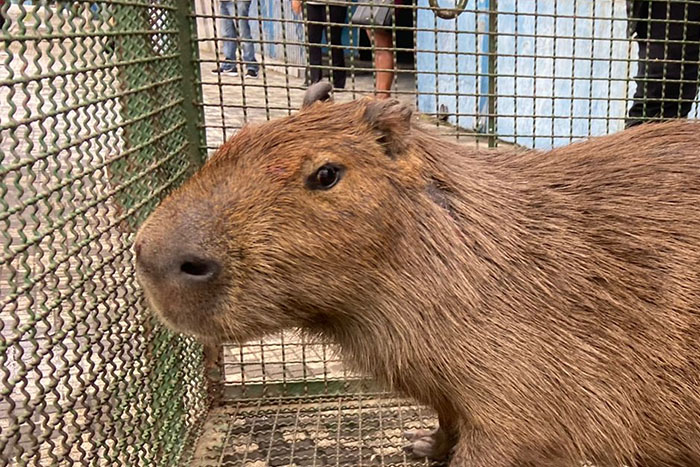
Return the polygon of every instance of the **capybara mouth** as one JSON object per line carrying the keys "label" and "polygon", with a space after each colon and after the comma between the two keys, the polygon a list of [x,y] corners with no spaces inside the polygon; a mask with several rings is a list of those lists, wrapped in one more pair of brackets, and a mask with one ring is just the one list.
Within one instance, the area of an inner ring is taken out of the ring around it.
{"label": "capybara mouth", "polygon": [[235,314],[229,309],[222,310],[216,300],[215,296],[209,295],[206,300],[197,301],[195,297],[178,295],[182,291],[168,293],[150,283],[147,279],[137,272],[136,276],[143,292],[149,308],[160,322],[172,331],[194,336],[201,340],[215,343],[228,342],[241,343],[261,336],[255,332],[242,332],[231,325],[231,316]]}
{"label": "capybara mouth", "polygon": [[209,313],[204,308],[190,307],[181,307],[175,308],[172,303],[163,302],[152,298],[146,292],[146,299],[150,310],[152,311],[159,321],[172,331],[195,336],[195,337],[218,341],[224,338],[225,333],[220,327],[217,320],[212,316],[204,316]]}

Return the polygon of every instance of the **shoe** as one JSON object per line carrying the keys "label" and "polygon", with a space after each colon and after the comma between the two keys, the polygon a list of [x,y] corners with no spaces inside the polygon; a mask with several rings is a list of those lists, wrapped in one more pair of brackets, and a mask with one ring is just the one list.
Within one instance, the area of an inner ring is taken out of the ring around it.
{"label": "shoe", "polygon": [[236,76],[239,74],[238,73],[235,67],[228,67],[222,66],[212,70],[212,74],[213,73],[227,74],[232,76]]}
{"label": "shoe", "polygon": [[103,49],[108,55],[112,55],[116,50],[116,39],[114,38],[109,38],[105,44],[103,48]]}
{"label": "shoe", "polygon": [[248,78],[257,79],[258,77],[258,71],[256,70],[249,70],[251,69],[247,70],[246,77]]}

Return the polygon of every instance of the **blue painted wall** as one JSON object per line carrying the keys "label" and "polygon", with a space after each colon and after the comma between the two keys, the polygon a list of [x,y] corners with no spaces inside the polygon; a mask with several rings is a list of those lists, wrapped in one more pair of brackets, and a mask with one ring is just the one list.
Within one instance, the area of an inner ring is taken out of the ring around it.
{"label": "blue painted wall", "polygon": [[[634,74],[635,64],[629,61],[631,42],[611,39],[626,39],[626,14],[624,1],[600,0],[593,2],[527,2],[515,0],[500,0],[499,33],[505,33],[498,40],[498,70],[516,70],[516,76],[506,76],[498,78],[498,111],[506,115],[519,115],[498,119],[498,132],[507,135],[520,135],[508,139],[527,146],[548,147],[566,144],[574,138],[603,134],[621,129],[627,106],[625,96],[632,96],[633,88],[626,78]],[[520,34],[536,35],[512,37],[516,31]]]}
{"label": "blue painted wall", "polygon": [[[529,147],[548,148],[567,144],[574,139],[622,130],[625,115],[635,88],[632,78],[636,70],[636,44],[627,40],[625,0],[576,1],[572,0],[498,0],[497,83],[497,130],[502,139]],[[423,112],[437,112],[443,105],[450,115],[449,121],[461,127],[484,131],[487,121],[488,60],[484,53],[488,52],[488,0],[469,0],[466,11],[455,20],[440,20],[429,10],[418,10],[418,27],[451,31],[447,32],[421,31],[418,36],[419,51],[417,55],[419,108]],[[449,0],[441,0],[441,6],[450,7]],[[419,5],[428,6],[428,0],[419,0]],[[697,117],[697,109],[693,109],[690,117]]]}
{"label": "blue painted wall", "polygon": [[[477,43],[476,30],[484,27],[477,24],[482,18],[473,13],[465,13],[459,16],[457,20],[444,20],[437,17],[431,10],[420,8],[417,12],[417,25],[416,42],[418,51],[416,56],[418,100],[419,110],[426,113],[446,112],[454,116],[450,118],[451,122],[467,128],[476,128],[481,126],[479,107],[483,104],[479,98],[480,82],[478,74],[482,65],[476,52],[482,49],[482,45]],[[429,7],[429,0],[418,0],[418,7]],[[441,6],[446,7],[452,6],[441,1]],[[473,9],[473,5],[468,6]]]}

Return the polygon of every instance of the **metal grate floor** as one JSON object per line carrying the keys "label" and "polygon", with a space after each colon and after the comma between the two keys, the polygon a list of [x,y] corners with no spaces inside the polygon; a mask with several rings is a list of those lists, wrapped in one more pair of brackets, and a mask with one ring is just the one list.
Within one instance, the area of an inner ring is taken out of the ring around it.
{"label": "metal grate floor", "polygon": [[289,398],[269,398],[234,401],[212,409],[206,421],[191,465],[196,467],[223,466],[362,466],[436,466],[441,464],[408,458],[403,451],[404,442],[403,430],[435,426],[436,420],[429,411],[386,394],[347,394],[332,396]]}

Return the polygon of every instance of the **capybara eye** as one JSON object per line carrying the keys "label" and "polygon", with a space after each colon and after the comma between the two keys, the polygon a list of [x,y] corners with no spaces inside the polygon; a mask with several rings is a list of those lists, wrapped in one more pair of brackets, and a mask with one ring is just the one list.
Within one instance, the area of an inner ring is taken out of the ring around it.
{"label": "capybara eye", "polygon": [[336,168],[332,166],[325,166],[320,168],[317,172],[317,180],[320,186],[325,188],[329,188],[333,186],[337,182],[338,178],[338,172]]}
{"label": "capybara eye", "polygon": [[342,172],[342,168],[333,164],[325,164],[318,169],[315,173],[311,175],[307,181],[307,185],[310,189],[323,190],[327,190],[335,186],[340,179]]}

